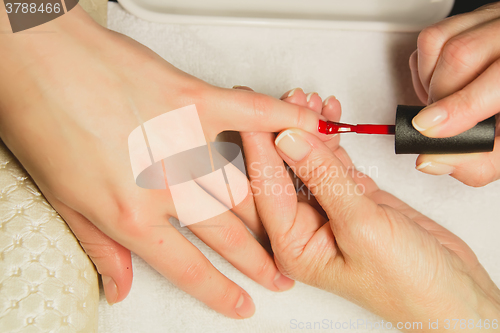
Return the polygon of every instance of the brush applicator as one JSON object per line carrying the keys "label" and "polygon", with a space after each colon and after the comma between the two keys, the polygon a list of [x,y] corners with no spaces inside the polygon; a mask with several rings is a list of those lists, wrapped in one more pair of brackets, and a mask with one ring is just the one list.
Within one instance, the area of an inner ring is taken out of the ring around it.
{"label": "brush applicator", "polygon": [[425,107],[419,106],[410,106],[401,105],[397,106],[395,125],[383,125],[363,124],[353,125],[341,123],[320,121],[318,128],[319,132],[325,134],[330,134],[347,133],[351,132],[361,134],[382,134],[395,135],[395,150],[396,154],[454,154],[484,152],[492,151],[494,147],[496,122],[495,117],[491,117],[479,123],[472,128],[456,136],[445,138],[431,138],[423,135],[412,126],[412,119]]}

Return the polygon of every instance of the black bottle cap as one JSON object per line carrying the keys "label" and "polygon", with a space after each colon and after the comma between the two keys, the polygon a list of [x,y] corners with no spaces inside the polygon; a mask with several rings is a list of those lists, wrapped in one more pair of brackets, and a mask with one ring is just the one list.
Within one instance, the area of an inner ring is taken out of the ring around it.
{"label": "black bottle cap", "polygon": [[409,106],[401,105],[397,107],[395,126],[395,150],[396,154],[453,154],[483,152],[488,152],[493,150],[494,147],[496,122],[495,115],[479,123],[474,127],[456,136],[445,138],[430,138],[423,135],[412,126],[412,119],[425,107],[419,106]]}

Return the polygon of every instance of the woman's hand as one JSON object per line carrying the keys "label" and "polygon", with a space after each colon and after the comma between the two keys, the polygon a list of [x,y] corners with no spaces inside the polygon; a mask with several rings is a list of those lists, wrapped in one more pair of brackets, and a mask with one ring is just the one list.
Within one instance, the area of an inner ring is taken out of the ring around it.
{"label": "woman's hand", "polygon": [[[130,288],[132,277],[130,251],[134,251],[173,283],[219,312],[236,319],[253,315],[254,307],[250,295],[215,269],[202,253],[169,224],[168,218],[176,215],[170,191],[143,189],[136,185],[129,160],[128,135],[141,123],[172,110],[195,104],[207,139],[212,142],[220,131],[229,130],[277,132],[287,127],[298,127],[315,132],[320,115],[304,107],[289,104],[270,97],[252,92],[214,87],[175,68],[150,50],[129,38],[102,28],[96,24],[78,6],[62,17],[24,33],[16,34],[0,34],[2,57],[0,64],[0,136],[31,175],[48,200],[68,223],[102,275],[107,299],[111,304],[124,299]],[[244,201],[231,211],[188,227],[197,236],[249,277],[272,291],[288,290],[294,282],[279,273],[272,258],[246,228],[245,224],[258,235],[266,237],[250,194]],[[50,33],[35,33],[39,30]]]}
{"label": "woman's hand", "polygon": [[[410,64],[415,91],[422,102],[430,105],[416,116],[413,121],[414,127],[428,137],[447,137],[456,135],[471,128],[481,121],[499,113],[500,109],[500,41],[497,36],[500,29],[500,3],[495,3],[465,14],[454,16],[423,30],[418,37],[418,49],[411,55]],[[475,186],[482,186],[500,178],[500,128],[498,125],[494,152],[462,155],[421,155],[417,160],[417,169],[423,172],[436,175],[448,174],[468,185]]]}
{"label": "woman's hand", "polygon": [[[328,147],[314,136],[299,129],[291,129],[283,132],[277,137],[267,133],[243,133],[242,135],[252,187],[259,214],[268,233],[278,266],[283,274],[299,281],[330,291],[358,304],[392,322],[422,322],[423,329],[427,331],[429,321],[440,320],[440,330],[444,329],[445,319],[473,320],[475,324],[485,319],[500,321],[500,291],[494,284],[471,250],[463,241],[441,226],[413,209],[390,194],[380,190],[369,177],[357,171],[345,151],[336,145]],[[298,202],[293,183],[285,170],[284,160],[315,197],[326,213],[326,218],[306,202]]]}

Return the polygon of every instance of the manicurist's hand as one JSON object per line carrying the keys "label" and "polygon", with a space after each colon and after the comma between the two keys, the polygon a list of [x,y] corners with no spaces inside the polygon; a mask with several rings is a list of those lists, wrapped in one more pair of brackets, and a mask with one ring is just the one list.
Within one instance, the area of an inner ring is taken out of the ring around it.
{"label": "manicurist's hand", "polygon": [[[485,318],[490,323],[500,321],[500,292],[469,247],[459,238],[435,222],[424,216],[390,194],[379,189],[369,177],[357,171],[345,151],[337,145],[328,146],[313,135],[299,129],[289,129],[276,136],[271,133],[242,133],[251,184],[260,217],[268,233],[278,267],[286,276],[339,295],[358,304],[392,322],[421,322],[425,332],[430,319],[439,320],[442,331],[447,319],[464,319],[484,323]],[[308,203],[299,200],[283,162],[287,163],[308,188],[326,213],[326,218]]]}
{"label": "manicurist's hand", "polygon": [[[410,57],[410,66],[415,90],[421,101],[430,105],[416,116],[413,121],[414,127],[426,136],[439,138],[457,135],[473,127],[479,122],[499,113],[500,109],[500,42],[498,35],[500,28],[500,3],[495,3],[465,14],[454,16],[423,30],[418,37],[418,48]],[[475,186],[482,186],[500,178],[500,129],[498,125],[494,152],[462,155],[421,155],[417,160],[417,169],[423,172],[436,175],[448,174],[468,185]]]}
{"label": "manicurist's hand", "polygon": [[[0,136],[28,171],[48,200],[68,223],[102,275],[107,299],[111,303],[123,300],[129,291],[132,279],[130,251],[134,251],[173,283],[219,312],[234,318],[245,318],[254,314],[253,300],[244,290],[215,269],[202,253],[169,224],[168,218],[176,215],[170,191],[145,189],[137,186],[131,170],[127,136],[141,123],[172,110],[196,104],[207,141],[213,141],[218,133],[225,130],[276,132],[288,127],[299,127],[309,131],[316,131],[320,115],[308,109],[249,91],[217,88],[177,69],[147,48],[129,38],[97,26],[78,5],[66,15],[27,32],[50,31],[46,33],[0,34]],[[246,228],[245,224],[259,236],[265,237],[251,194],[234,209],[209,220],[188,226],[192,232],[246,275],[273,292],[292,288],[293,282],[279,273],[272,258]],[[4,12],[0,14],[1,31],[9,29]]]}

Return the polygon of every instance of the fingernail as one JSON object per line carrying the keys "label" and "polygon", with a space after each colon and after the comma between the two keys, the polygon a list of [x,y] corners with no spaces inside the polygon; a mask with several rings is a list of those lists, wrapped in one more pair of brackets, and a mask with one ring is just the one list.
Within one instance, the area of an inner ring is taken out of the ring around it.
{"label": "fingernail", "polygon": [[412,123],[415,129],[421,132],[438,125],[444,121],[448,116],[447,112],[443,109],[435,106],[425,108],[421,111],[413,118]]}
{"label": "fingernail", "polygon": [[108,304],[112,305],[117,302],[116,301],[118,297],[118,293],[117,286],[113,279],[111,277],[107,276],[102,276],[102,281],[105,294]]}
{"label": "fingernail", "polygon": [[278,272],[277,273],[274,279],[274,284],[280,291],[284,291],[288,290],[292,288],[294,284],[294,281],[281,274],[282,273]]}
{"label": "fingernail", "polygon": [[235,85],[231,88],[234,89],[245,88],[249,88],[249,87],[241,85]]}
{"label": "fingernail", "polygon": [[332,95],[330,96],[329,96],[325,99],[323,103],[323,107],[327,106],[330,99],[333,98],[331,99],[336,99],[336,97]]}
{"label": "fingernail", "polygon": [[433,162],[423,162],[416,167],[416,169],[425,173],[426,173],[434,175],[448,175],[454,172],[454,167],[449,165]]}
{"label": "fingernail", "polygon": [[255,310],[255,306],[251,298],[247,294],[243,293],[242,293],[236,305],[235,310],[238,315],[243,318],[248,318],[252,316],[254,314]]}
{"label": "fingernail", "polygon": [[293,96],[296,92],[297,91],[302,89],[300,88],[297,88],[293,89],[285,93],[280,99],[285,99]]}
{"label": "fingernail", "polygon": [[309,93],[306,97],[306,102],[309,103],[311,99],[314,94],[318,94],[316,92],[313,92]]}
{"label": "fingernail", "polygon": [[303,139],[301,135],[296,132],[292,130],[286,130],[277,137],[275,141],[276,146],[286,155],[291,159],[297,162],[300,161],[308,155],[312,149],[310,144],[305,140]]}
{"label": "fingernail", "polygon": [[300,88],[296,88],[292,90],[291,90],[288,95],[288,97],[292,97],[296,92],[296,91],[301,90],[303,89]]}

